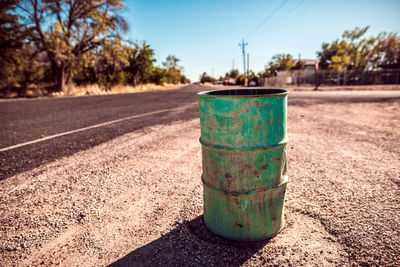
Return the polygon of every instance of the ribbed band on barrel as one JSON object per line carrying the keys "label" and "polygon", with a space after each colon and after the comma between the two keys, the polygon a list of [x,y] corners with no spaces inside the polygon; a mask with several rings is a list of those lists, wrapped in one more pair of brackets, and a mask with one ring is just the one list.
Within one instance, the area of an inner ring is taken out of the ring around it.
{"label": "ribbed band on barrel", "polygon": [[254,147],[246,146],[224,146],[220,145],[210,144],[202,140],[201,136],[199,140],[199,141],[202,145],[216,149],[233,150],[266,150],[279,148],[287,144],[288,140],[288,138],[286,137],[279,142],[279,143],[267,146],[258,146]]}
{"label": "ribbed band on barrel", "polygon": [[215,190],[216,191],[222,192],[225,194],[237,196],[240,195],[248,195],[262,192],[271,190],[272,189],[279,188],[286,185],[288,181],[288,177],[286,174],[284,177],[284,181],[279,184],[272,187],[263,188],[258,190],[254,190],[242,192],[229,191],[225,191],[215,187],[207,184],[204,180],[203,176],[203,174],[201,178],[203,185],[204,185],[211,189]]}

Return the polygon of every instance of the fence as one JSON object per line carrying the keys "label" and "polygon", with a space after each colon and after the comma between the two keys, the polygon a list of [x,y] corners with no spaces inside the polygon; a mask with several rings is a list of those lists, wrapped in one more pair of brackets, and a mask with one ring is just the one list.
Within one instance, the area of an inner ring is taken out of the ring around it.
{"label": "fence", "polygon": [[259,82],[260,85],[269,86],[315,86],[316,84],[320,85],[331,86],[357,85],[380,84],[400,84],[400,69],[393,70],[371,71],[357,72],[359,71],[344,71],[342,72],[326,70],[321,70],[317,71],[313,70],[283,71],[277,73],[277,76],[269,78],[261,78]]}

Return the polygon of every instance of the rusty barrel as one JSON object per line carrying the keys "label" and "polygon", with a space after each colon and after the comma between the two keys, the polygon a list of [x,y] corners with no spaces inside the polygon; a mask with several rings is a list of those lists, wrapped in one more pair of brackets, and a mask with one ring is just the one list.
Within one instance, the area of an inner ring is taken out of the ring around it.
{"label": "rusty barrel", "polygon": [[286,167],[287,163],[286,155],[287,131],[287,90],[279,89],[233,89],[231,90],[218,90],[198,93],[201,126],[202,162],[203,169],[202,178],[204,194],[204,223],[211,231],[220,236],[230,239],[244,241],[253,241],[266,239],[275,236],[284,226],[283,205],[287,181]]}

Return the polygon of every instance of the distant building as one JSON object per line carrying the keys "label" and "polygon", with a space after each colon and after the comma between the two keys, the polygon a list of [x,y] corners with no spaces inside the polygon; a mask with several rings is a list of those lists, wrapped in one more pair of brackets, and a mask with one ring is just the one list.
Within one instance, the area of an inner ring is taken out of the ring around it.
{"label": "distant building", "polygon": [[[318,60],[314,59],[301,59],[304,63],[304,70],[291,70],[281,71],[277,72],[276,77],[266,78],[260,83],[266,85],[280,86],[291,85],[310,84],[314,84],[315,75],[315,71],[316,65]],[[296,63],[299,60],[295,60]]]}
{"label": "distant building", "polygon": [[314,71],[315,69],[316,62],[319,60],[311,59],[304,59],[300,61],[306,62],[305,63],[305,70],[310,70]]}

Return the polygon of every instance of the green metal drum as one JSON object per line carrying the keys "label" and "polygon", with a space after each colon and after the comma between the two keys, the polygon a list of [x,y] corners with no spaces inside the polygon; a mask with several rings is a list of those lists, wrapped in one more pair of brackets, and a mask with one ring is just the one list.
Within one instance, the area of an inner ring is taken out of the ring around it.
{"label": "green metal drum", "polygon": [[204,193],[204,222],[209,229],[216,234],[229,239],[244,241],[254,241],[274,237],[284,226],[283,205],[287,181],[286,169],[287,161],[286,156],[287,130],[287,90],[279,89],[239,89],[237,90],[218,90],[199,93],[199,104],[201,128],[202,159],[203,171],[202,178]]}

